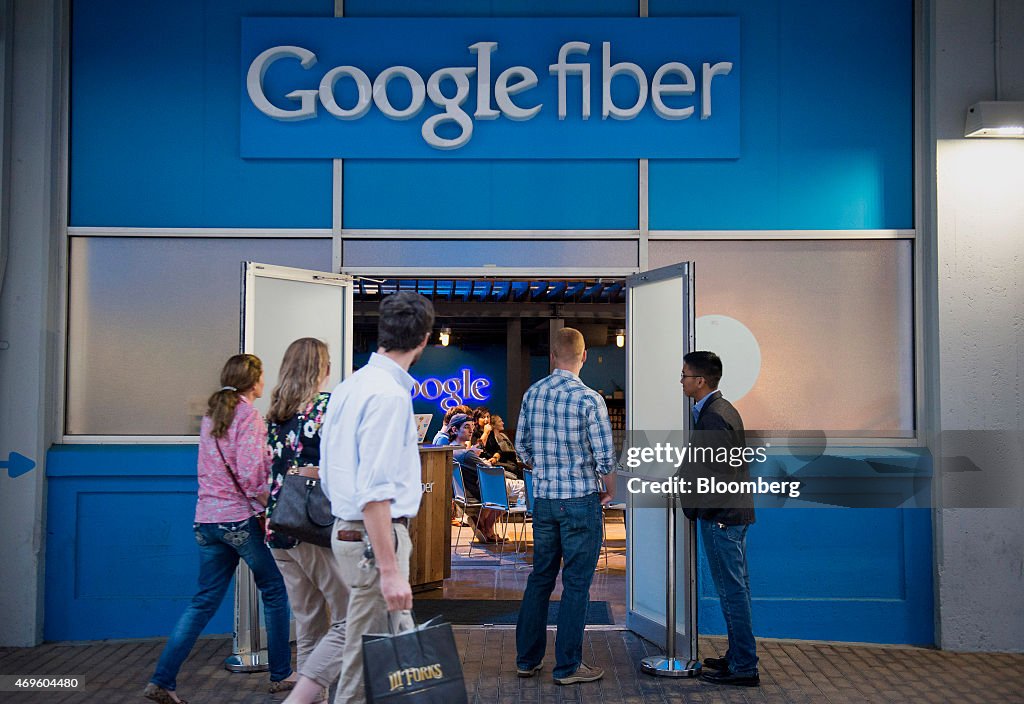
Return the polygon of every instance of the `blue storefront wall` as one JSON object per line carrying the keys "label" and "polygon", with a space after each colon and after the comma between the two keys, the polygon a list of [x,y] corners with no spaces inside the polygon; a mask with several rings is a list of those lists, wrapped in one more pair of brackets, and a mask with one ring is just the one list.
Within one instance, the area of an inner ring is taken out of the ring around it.
{"label": "blue storefront wall", "polygon": [[[165,636],[195,591],[198,561],[191,525],[196,495],[196,447],[192,445],[55,445],[47,458],[46,641]],[[927,509],[762,508],[748,538],[755,632],[758,636],[918,644],[932,644],[931,515]],[[724,634],[725,626],[706,562],[701,554],[698,580],[700,633]],[[231,602],[228,597],[204,633],[228,633],[232,629]],[[890,456],[875,452],[873,459],[893,463],[906,462],[914,453],[898,452]]]}
{"label": "blue storefront wall", "polygon": [[[46,641],[166,636],[196,590],[199,558],[192,529],[196,499],[197,445],[65,445],[53,447],[47,455],[47,517],[45,615],[44,636]],[[232,598],[227,598],[207,628],[205,633],[230,633],[232,629]]]}
{"label": "blue storefront wall", "polygon": [[[769,447],[766,462],[753,464],[751,476],[786,477],[803,480],[798,498],[756,498],[756,521],[747,532],[748,556],[755,633],[759,636],[787,638],[798,632],[805,639],[930,645],[934,643],[930,491],[933,464],[926,448],[862,448],[829,445],[824,454],[815,450]],[[698,617],[700,633],[726,633],[724,620],[702,546],[699,550]]]}
{"label": "blue storefront wall", "polygon": [[[651,159],[648,178],[651,229],[896,229],[913,227],[913,3],[909,0],[847,0],[818,4],[792,0],[752,3],[735,0],[651,1],[650,16],[738,16],[744,69],[741,86],[741,156],[737,159],[675,161]],[[322,0],[183,1],[170,4],[126,3],[115,0],[75,0],[72,27],[70,225],[104,227],[331,227],[331,163],[327,160],[243,160],[239,155],[241,17],[250,16],[332,16],[333,3]],[[636,161],[475,161],[446,158],[433,160],[345,160],[343,218],[346,228],[484,229],[628,229],[638,227],[638,176]],[[636,2],[479,3],[464,1],[438,3],[383,2],[345,3],[347,16],[634,16]]]}
{"label": "blue storefront wall", "polygon": [[[654,229],[896,229],[913,227],[913,41],[911,0],[846,0],[817,4],[794,0],[651,0],[650,16],[739,16],[743,70],[740,158],[696,161],[649,160],[649,225]],[[170,4],[77,0],[72,3],[70,212],[71,226],[161,228],[331,228],[332,170],[327,160],[242,160],[238,151],[240,19],[246,16],[331,16],[335,4],[327,0],[185,0]],[[46,638],[52,640],[165,635],[193,592],[197,568],[191,526],[195,487],[195,446],[55,446],[48,456]],[[759,635],[902,643],[932,643],[931,528],[927,511],[844,509],[763,510],[750,535],[755,627]],[[342,222],[346,228],[485,229],[630,229],[639,226],[638,168],[635,161],[345,160]],[[636,16],[635,0],[514,1],[421,3],[411,0],[347,0],[349,16]],[[724,632],[708,579],[701,584],[702,632]],[[206,631],[230,631],[227,605]]]}
{"label": "blue storefront wall", "polygon": [[[925,509],[779,508],[758,510],[756,523],[748,530],[748,562],[755,636],[766,637],[932,645],[934,641],[932,579],[931,510]],[[703,548],[699,548],[698,617],[699,633],[725,635],[726,627]]]}

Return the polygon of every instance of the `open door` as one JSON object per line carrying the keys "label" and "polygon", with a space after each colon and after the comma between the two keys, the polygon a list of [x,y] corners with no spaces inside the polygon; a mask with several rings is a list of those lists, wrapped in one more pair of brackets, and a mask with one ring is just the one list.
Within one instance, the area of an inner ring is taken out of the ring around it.
{"label": "open door", "polygon": [[[352,371],[352,326],[353,308],[352,277],[331,273],[246,262],[242,266],[240,331],[241,351],[259,356],[264,365],[265,395],[255,403],[263,415],[267,412],[271,391],[277,383],[280,366],[285,351],[293,340],[303,337],[316,337],[327,343],[331,360],[331,371],[326,388],[331,389]],[[236,570],[234,651],[225,664],[228,670],[239,672],[263,671],[268,668],[265,646],[265,632],[261,625],[260,599],[250,571],[243,561]]]}
{"label": "open door", "polygon": [[256,405],[264,415],[269,405],[269,393],[276,384],[281,361],[285,351],[293,340],[303,337],[316,337],[327,343],[332,363],[327,388],[332,388],[351,372],[352,358],[352,319],[353,311],[352,276],[249,262],[244,262],[242,276],[241,351],[257,355],[263,361],[266,393],[264,398],[257,400]]}
{"label": "open door", "polygon": [[[642,447],[666,442],[684,448],[690,435],[690,400],[686,398],[678,381],[685,354],[692,350],[694,339],[694,308],[693,263],[681,263],[667,267],[637,274],[627,279],[627,388],[626,392],[627,446]],[[669,619],[666,592],[668,565],[674,565],[676,577],[676,602],[675,606],[676,656],[684,661],[697,659],[696,610],[696,535],[679,508],[649,507],[630,492],[628,505],[627,556],[627,627],[647,639],[664,645],[667,641]],[[645,464],[641,470],[645,478],[660,479],[672,476],[676,467],[667,463],[662,465]],[[670,514],[675,522],[676,550],[669,556],[667,533]]]}

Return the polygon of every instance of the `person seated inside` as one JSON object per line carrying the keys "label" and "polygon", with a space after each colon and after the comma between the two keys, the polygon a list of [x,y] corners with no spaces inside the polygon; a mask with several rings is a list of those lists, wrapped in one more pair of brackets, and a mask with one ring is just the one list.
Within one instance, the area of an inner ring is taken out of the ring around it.
{"label": "person seated inside", "polygon": [[[464,486],[467,498],[480,502],[479,472],[495,472],[495,461],[480,458],[480,448],[466,445],[471,442],[474,429],[474,421],[469,415],[457,414],[450,419],[449,428],[450,445],[456,446],[453,461],[458,462],[462,471]],[[481,509],[473,525],[476,540],[481,543],[493,543],[508,542],[508,538],[498,537],[493,528],[502,512],[494,509]],[[506,495],[510,506],[516,505],[525,492],[524,481],[505,477]]]}
{"label": "person seated inside", "polygon": [[[465,405],[456,405],[447,411],[444,417],[442,427],[435,435],[432,441],[432,445],[437,446],[445,446],[450,444],[451,440],[448,433],[450,421],[455,415],[462,414],[468,415],[472,413],[470,407]],[[453,500],[451,503],[450,512],[451,525],[456,526],[462,525],[463,521],[462,517],[457,515],[456,505]]]}
{"label": "person seated inside", "polygon": [[493,460],[505,470],[506,477],[514,479],[523,479],[523,470],[530,467],[521,461],[515,449],[514,444],[505,432],[504,422],[501,416],[493,415],[491,419],[492,430],[486,442],[482,456]]}
{"label": "person seated inside", "polygon": [[489,409],[481,405],[472,411],[473,419],[475,423],[475,427],[472,444],[482,449],[484,449],[492,433],[491,416]]}
{"label": "person seated inside", "polygon": [[463,414],[470,415],[472,412],[469,406],[463,405],[456,405],[447,411],[444,417],[442,427],[435,435],[432,441],[432,445],[439,446],[448,445],[451,441],[448,433],[449,429],[449,425],[451,418],[458,414]]}

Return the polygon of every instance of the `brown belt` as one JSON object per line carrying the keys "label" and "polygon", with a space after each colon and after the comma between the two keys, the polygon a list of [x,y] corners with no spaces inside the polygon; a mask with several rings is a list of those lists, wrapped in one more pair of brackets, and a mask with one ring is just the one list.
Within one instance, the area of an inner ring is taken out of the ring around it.
{"label": "brown belt", "polygon": [[[344,542],[361,542],[363,539],[363,531],[355,530],[337,530],[337,540]],[[397,524],[401,524],[408,527],[408,517],[402,517],[400,518],[392,518],[390,523]]]}
{"label": "brown belt", "polygon": [[290,468],[289,467],[288,474],[297,474],[306,478],[319,479],[319,468],[316,466],[303,466]]}

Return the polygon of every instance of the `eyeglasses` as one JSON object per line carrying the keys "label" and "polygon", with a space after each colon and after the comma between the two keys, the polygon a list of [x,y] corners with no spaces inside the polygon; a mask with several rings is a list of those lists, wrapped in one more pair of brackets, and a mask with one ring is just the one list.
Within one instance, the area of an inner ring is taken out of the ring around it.
{"label": "eyeglasses", "polygon": [[691,375],[681,374],[680,378],[681,380],[687,378],[704,378],[704,376],[702,375]]}

